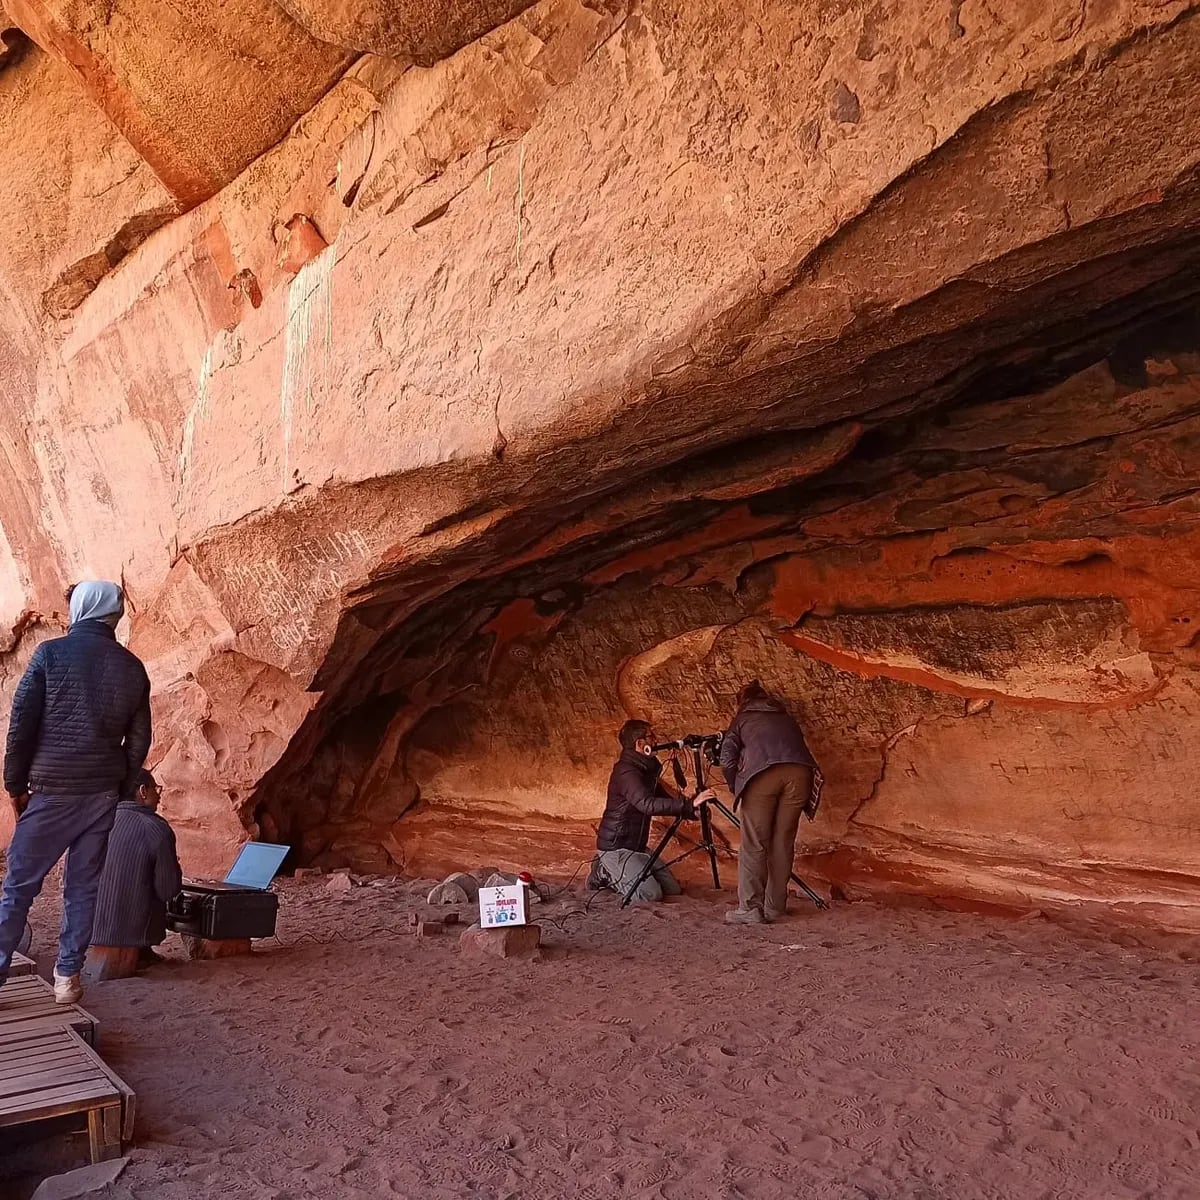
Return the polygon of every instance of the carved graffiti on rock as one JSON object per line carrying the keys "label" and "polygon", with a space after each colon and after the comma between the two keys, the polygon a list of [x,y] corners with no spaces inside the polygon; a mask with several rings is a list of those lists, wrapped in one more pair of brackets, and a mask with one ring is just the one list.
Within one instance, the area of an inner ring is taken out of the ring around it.
{"label": "carved graffiti on rock", "polygon": [[336,597],[352,577],[354,568],[369,554],[369,542],[359,529],[325,533],[287,547],[286,561],[275,555],[231,566],[225,574],[230,587],[242,598],[253,592],[255,602],[273,621],[269,633],[272,642],[281,650],[294,650],[303,645],[310,633],[312,615],[321,604]]}

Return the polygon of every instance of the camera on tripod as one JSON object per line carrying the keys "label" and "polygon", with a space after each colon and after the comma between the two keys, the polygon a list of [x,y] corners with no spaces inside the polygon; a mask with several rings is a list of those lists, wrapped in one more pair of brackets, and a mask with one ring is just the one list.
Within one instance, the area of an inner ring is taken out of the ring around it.
{"label": "camera on tripod", "polygon": [[[676,740],[650,745],[653,754],[672,753],[672,767],[676,783],[682,793],[698,796],[705,788],[706,765],[718,766],[724,733],[688,734]],[[698,852],[705,854],[709,861],[714,889],[720,889],[717,846],[714,841],[711,808],[735,828],[740,829],[740,823],[734,813],[725,803],[710,792],[710,797],[696,809],[701,831],[698,842],[667,863],[668,867]],[[680,815],[673,822],[651,854],[647,863],[626,893],[620,907],[626,907],[631,902],[642,882],[650,875],[666,848],[676,836],[686,816]],[[789,877],[812,901],[820,910],[827,907],[826,902],[792,871]],[[693,781],[689,782],[685,765],[686,755],[690,755]]]}
{"label": "camera on tripod", "polygon": [[690,734],[673,741],[651,745],[651,751],[657,754],[677,750],[699,750],[706,761],[711,765],[718,765],[720,750],[724,734],[719,732],[710,734]]}

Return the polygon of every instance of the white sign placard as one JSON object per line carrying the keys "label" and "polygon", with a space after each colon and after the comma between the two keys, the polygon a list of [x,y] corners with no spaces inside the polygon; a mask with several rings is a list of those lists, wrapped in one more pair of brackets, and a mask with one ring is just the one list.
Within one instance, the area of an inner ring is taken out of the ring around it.
{"label": "white sign placard", "polygon": [[522,884],[508,886],[481,888],[479,892],[480,924],[482,928],[493,928],[527,924],[526,889]]}

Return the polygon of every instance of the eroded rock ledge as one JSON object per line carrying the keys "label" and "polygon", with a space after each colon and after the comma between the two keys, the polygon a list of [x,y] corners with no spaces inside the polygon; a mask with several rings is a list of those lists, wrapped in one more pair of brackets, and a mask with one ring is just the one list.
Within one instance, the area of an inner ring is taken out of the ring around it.
{"label": "eroded rock ledge", "polygon": [[[155,673],[159,768],[192,865],[215,866],[247,830],[293,841],[299,859],[376,869],[445,867],[483,835],[502,862],[569,871],[588,853],[616,724],[634,712],[673,732],[720,725],[740,679],[761,676],[802,711],[830,779],[829,801],[809,837],[807,870],[851,894],[904,892],[1021,908],[1096,904],[1115,917],[1196,928],[1200,841],[1189,813],[1194,654],[1200,133],[1193,112],[1200,24],[1190,5],[1050,6],[1018,23],[974,7],[813,10],[763,3],[735,13],[706,4],[544,2],[426,70],[367,55],[283,139],[196,210],[151,234],[47,332],[39,298],[82,249],[0,255],[16,314],[2,334],[14,402],[0,420],[13,471],[0,487],[3,595],[49,613],[65,578],[84,570],[124,575],[136,607],[131,640]],[[76,228],[110,187],[104,238],[164,198],[120,142],[54,219]],[[36,54],[14,68],[27,105],[63,94],[63,75]],[[71,179],[83,139],[67,137],[41,171]]]}

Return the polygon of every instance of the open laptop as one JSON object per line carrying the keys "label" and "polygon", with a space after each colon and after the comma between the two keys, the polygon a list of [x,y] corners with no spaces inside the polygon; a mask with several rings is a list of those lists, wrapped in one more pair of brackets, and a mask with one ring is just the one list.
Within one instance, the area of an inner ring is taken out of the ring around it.
{"label": "open laptop", "polygon": [[256,842],[249,842],[243,845],[235,861],[222,881],[196,880],[185,880],[185,890],[208,892],[241,891],[266,891],[291,847],[281,845]]}

